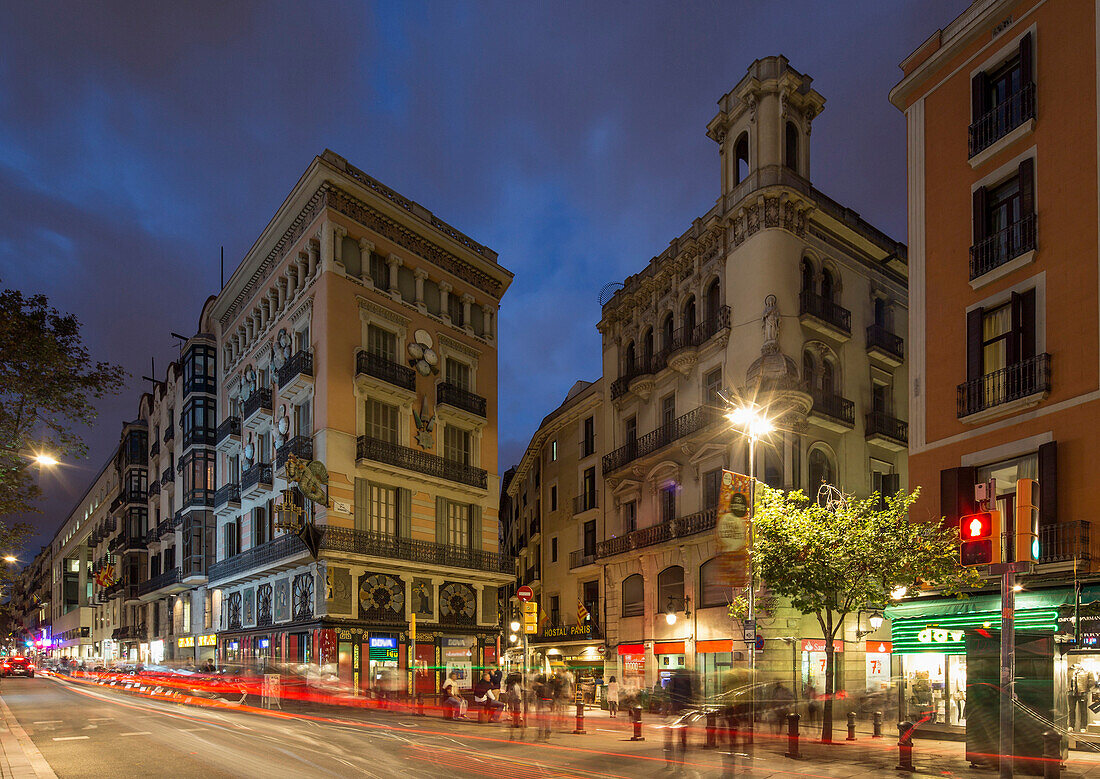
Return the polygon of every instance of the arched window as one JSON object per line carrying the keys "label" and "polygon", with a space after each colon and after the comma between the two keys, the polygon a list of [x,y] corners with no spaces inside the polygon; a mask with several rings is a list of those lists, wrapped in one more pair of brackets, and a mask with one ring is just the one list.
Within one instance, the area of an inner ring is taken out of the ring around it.
{"label": "arched window", "polygon": [[798,159],[799,133],[794,123],[787,121],[785,131],[785,156],[786,166],[792,170],[798,172]]}
{"label": "arched window", "polygon": [[827,269],[823,269],[821,276],[821,288],[820,295],[824,300],[832,301],[835,293],[835,286],[832,273]]}
{"label": "arched window", "polygon": [[827,452],[820,448],[816,448],[810,453],[809,464],[809,478],[807,491],[811,499],[815,499],[819,488],[823,484],[835,484],[836,475],[835,466]]}
{"label": "arched window", "polygon": [[622,581],[622,617],[644,615],[644,582],[641,574],[633,574]]}
{"label": "arched window", "polygon": [[672,345],[674,330],[674,325],[672,313],[670,312],[665,317],[662,323],[662,349],[667,351],[671,349]]}
{"label": "arched window", "polygon": [[667,611],[671,601],[673,610],[678,611],[684,610],[684,569],[680,566],[670,566],[659,573],[658,577],[657,598],[657,610],[662,613]]}
{"label": "arched window", "polygon": [[718,279],[714,279],[708,287],[706,293],[706,315],[708,323],[713,321],[717,318],[720,305],[720,288]]}
{"label": "arched window", "polygon": [[683,325],[685,336],[690,337],[694,330],[696,325],[696,304],[694,296],[691,296],[683,307]]}
{"label": "arched window", "polygon": [[730,589],[723,584],[718,558],[712,558],[701,565],[699,571],[699,607],[703,608],[726,605],[728,601],[727,595],[731,594]]}
{"label": "arched window", "polygon": [[734,162],[735,168],[734,172],[735,178],[734,185],[738,184],[745,180],[749,171],[749,148],[748,133],[746,132],[741,134],[736,143],[734,149]]}
{"label": "arched window", "polygon": [[808,388],[813,389],[815,385],[816,374],[815,369],[815,362],[813,356],[808,350],[803,353],[803,380]]}
{"label": "arched window", "polygon": [[801,288],[803,292],[813,292],[814,269],[809,259],[803,258],[801,265]]}
{"label": "arched window", "polygon": [[820,388],[825,395],[837,395],[836,386],[835,367],[830,359],[825,359],[822,364]]}
{"label": "arched window", "polygon": [[654,350],[654,340],[652,328],[647,328],[642,340],[643,353],[642,358],[648,366],[653,356]]}
{"label": "arched window", "polygon": [[762,450],[763,458],[764,472],[762,476],[765,483],[770,487],[774,489],[782,489],[783,485],[783,466],[779,453],[774,446],[769,445]]}
{"label": "arched window", "polygon": [[632,340],[627,346],[624,357],[624,372],[628,372],[634,370],[636,367],[636,349],[635,344]]}

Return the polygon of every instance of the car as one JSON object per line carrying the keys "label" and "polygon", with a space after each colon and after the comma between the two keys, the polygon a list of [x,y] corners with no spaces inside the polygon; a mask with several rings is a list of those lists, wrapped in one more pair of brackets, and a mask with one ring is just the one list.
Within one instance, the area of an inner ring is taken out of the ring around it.
{"label": "car", "polygon": [[21,675],[33,678],[35,673],[35,667],[31,660],[25,657],[20,656],[4,657],[0,669],[0,675],[5,677]]}

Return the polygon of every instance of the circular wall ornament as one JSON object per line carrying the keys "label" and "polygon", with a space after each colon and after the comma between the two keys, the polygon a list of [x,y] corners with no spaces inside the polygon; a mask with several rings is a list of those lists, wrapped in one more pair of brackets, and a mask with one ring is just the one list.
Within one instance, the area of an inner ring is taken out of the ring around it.
{"label": "circular wall ornament", "polygon": [[433,340],[430,334],[425,330],[419,329],[414,332],[414,341],[429,349],[433,347]]}
{"label": "circular wall ornament", "polygon": [[279,418],[278,425],[278,431],[281,436],[286,436],[289,429],[289,419],[286,413],[286,408],[284,404],[283,409],[283,415]]}
{"label": "circular wall ornament", "polygon": [[407,351],[409,358],[409,363],[420,375],[427,376],[434,372],[438,372],[439,356],[432,350],[433,342],[429,333],[424,330],[417,330],[414,334],[414,340],[408,344]]}

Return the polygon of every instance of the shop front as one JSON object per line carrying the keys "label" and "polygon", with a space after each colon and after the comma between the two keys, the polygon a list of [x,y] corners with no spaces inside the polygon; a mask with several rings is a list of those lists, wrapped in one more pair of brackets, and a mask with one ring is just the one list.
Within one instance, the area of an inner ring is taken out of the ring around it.
{"label": "shop front", "polygon": [[[801,650],[800,664],[802,688],[806,696],[819,696],[824,694],[826,689],[827,652],[825,639],[802,639],[800,646]],[[833,647],[835,660],[833,690],[845,690],[843,654],[845,644],[843,640],[834,640]]]}
{"label": "shop front", "polygon": [[622,690],[627,691],[641,690],[646,687],[645,676],[646,657],[644,644],[640,642],[634,643],[625,643],[617,645],[617,653],[621,674],[620,681]]}
{"label": "shop front", "polygon": [[654,642],[654,653],[657,666],[658,683],[665,688],[675,671],[686,668],[686,643],[682,641],[666,641],[664,642]]}
{"label": "shop front", "polygon": [[719,639],[717,640],[698,640],[695,645],[696,653],[696,667],[700,674],[704,699],[709,700],[713,699],[723,691],[723,681],[733,669],[734,656],[733,639]]}
{"label": "shop front", "polygon": [[598,687],[605,683],[605,649],[599,630],[590,623],[586,622],[578,625],[548,627],[529,637],[529,667],[535,672],[570,672],[587,701],[595,703]]}
{"label": "shop front", "polygon": [[184,636],[176,638],[176,658],[181,663],[193,662],[196,667],[200,667],[209,660],[213,662],[217,643],[217,637],[214,633],[196,636]]}

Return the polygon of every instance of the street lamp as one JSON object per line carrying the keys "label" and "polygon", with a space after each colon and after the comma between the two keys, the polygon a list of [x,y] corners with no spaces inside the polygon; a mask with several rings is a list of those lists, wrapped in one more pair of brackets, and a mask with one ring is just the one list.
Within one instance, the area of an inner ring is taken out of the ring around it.
{"label": "street lamp", "polygon": [[34,455],[32,459],[41,467],[52,467],[58,465],[59,461],[55,457],[48,453],[40,452]]}
{"label": "street lamp", "polygon": [[3,557],[3,561],[7,563],[12,564],[17,562],[17,558],[12,555],[7,555]]}
{"label": "street lamp", "polygon": [[513,620],[510,624],[510,629],[513,633],[517,633],[520,629],[521,625],[518,621]]}
{"label": "street lamp", "polygon": [[668,600],[665,617],[667,624],[671,626],[675,624],[677,620],[676,607],[676,602],[682,603],[685,618],[690,618],[690,597],[679,598],[679,597],[669,595]]}
{"label": "street lamp", "polygon": [[857,639],[862,638],[875,632],[882,626],[884,619],[882,612],[877,609],[868,610],[868,623],[871,629],[867,630],[860,629],[859,624],[863,611],[857,612]]}

